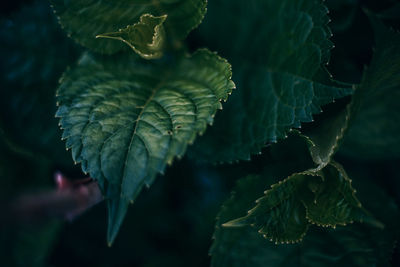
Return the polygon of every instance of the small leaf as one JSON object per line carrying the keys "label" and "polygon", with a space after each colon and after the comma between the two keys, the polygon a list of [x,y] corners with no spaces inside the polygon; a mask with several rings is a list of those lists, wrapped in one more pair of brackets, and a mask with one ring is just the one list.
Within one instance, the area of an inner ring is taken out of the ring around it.
{"label": "small leaf", "polygon": [[[225,223],[224,226],[229,227],[242,227],[248,225],[256,228],[261,235],[273,242],[278,243],[293,243],[301,241],[306,233],[310,223],[326,227],[336,227],[336,225],[345,225],[354,221],[361,221],[366,217],[361,205],[355,195],[355,191],[351,185],[351,181],[343,169],[338,163],[330,162],[324,162],[316,167],[297,173],[291,175],[282,181],[272,185],[270,189],[265,191],[265,195],[257,200],[257,204],[253,209],[249,210],[248,215]],[[304,141],[310,144],[310,139],[300,135]],[[312,143],[310,149],[318,147]],[[328,152],[333,149],[327,149]],[[336,146],[335,142],[332,146]]]}
{"label": "small leaf", "polygon": [[249,211],[247,216],[222,224],[226,227],[237,227],[250,225],[258,229],[260,234],[265,238],[273,242],[277,243],[297,242],[301,240],[305,234],[308,228],[308,223],[306,217],[306,211],[299,196],[302,193],[300,189],[307,177],[303,174],[295,174],[276,184],[272,185],[270,189],[266,191],[264,196],[256,201],[256,207]]}
{"label": "small leaf", "polygon": [[310,222],[317,225],[335,227],[338,225],[344,225],[351,223],[355,220],[362,221],[363,215],[361,208],[361,204],[355,196],[356,191],[352,188],[350,180],[342,167],[337,163],[331,163],[322,170],[320,174],[323,179],[323,183],[316,184],[316,185],[313,189],[315,195],[313,201],[305,202],[307,211],[307,217]]}
{"label": "small leaf", "polygon": [[189,57],[181,56],[175,62],[165,61],[145,61],[133,55],[109,58],[98,58],[84,55],[78,66],[66,72],[62,78],[57,97],[59,107],[57,112],[67,147],[72,149],[73,160],[82,163],[82,169],[98,181],[103,192],[109,200],[109,242],[112,242],[121,224],[129,203],[134,200],[144,186],[150,186],[158,173],[163,172],[167,163],[171,164],[174,157],[182,157],[188,144],[193,142],[197,134],[205,131],[207,124],[212,123],[214,114],[221,105],[220,100],[226,100],[234,87],[231,77],[231,71],[229,62],[203,48]]}
{"label": "small leaf", "polygon": [[339,226],[335,229],[329,228],[311,227],[301,244],[277,245],[267,241],[252,226],[234,227],[222,227],[223,223],[246,215],[246,211],[253,205],[254,201],[262,195],[262,189],[279,179],[285,170],[285,163],[267,165],[265,173],[270,175],[251,175],[241,179],[237,183],[228,200],[224,202],[218,215],[213,238],[213,243],[210,250],[212,267],[237,266],[247,266],[251,267],[264,266],[333,266],[337,265],[348,266],[388,266],[395,241],[398,235],[399,212],[394,200],[375,183],[371,183],[375,179],[366,180],[367,177],[359,177],[357,185],[363,185],[367,191],[360,189],[360,196],[368,208],[373,210],[385,224],[386,228],[377,228],[372,225],[357,223],[344,227]]}
{"label": "small leaf", "polygon": [[67,66],[76,62],[81,52],[73,42],[67,38],[60,28],[47,1],[31,1],[32,3],[25,5],[16,13],[0,20],[0,38],[2,42],[0,50],[1,55],[0,66],[0,85],[0,136],[5,135],[11,142],[23,147],[25,151],[32,151],[37,157],[43,156],[52,162],[56,162],[58,167],[71,165],[70,156],[65,151],[63,144],[59,138],[59,132],[54,114],[56,109],[54,103],[54,95],[60,76]]}
{"label": "small leaf", "polygon": [[[250,175],[238,180],[235,187],[230,196],[223,204],[218,215],[213,238],[213,243],[209,253],[212,255],[212,266],[270,266],[266,263],[273,258],[262,252],[268,252],[267,248],[274,245],[266,240],[257,232],[255,228],[249,226],[237,227],[224,227],[221,225],[239,217],[246,216],[249,209],[254,206],[256,199],[263,196],[264,189],[294,172],[304,171],[310,167],[311,159],[304,163],[303,158],[297,157],[298,151],[296,149],[292,154],[289,149],[283,151],[283,154],[279,155],[276,163],[269,162],[261,175]],[[299,136],[293,136],[275,145],[277,149],[299,142],[304,144],[304,139],[300,139]],[[294,155],[296,156],[288,162],[282,160]],[[307,146],[301,145],[302,151],[307,153]]]}
{"label": "small leaf", "polygon": [[[125,47],[121,43],[105,39],[95,39],[95,36],[106,33],[115,32],[138,21],[140,17],[146,14],[151,14],[156,17],[168,16],[163,24],[165,29],[166,35],[171,41],[177,41],[184,39],[188,33],[199,25],[205,15],[207,2],[206,0],[193,0],[189,1],[185,0],[154,1],[132,0],[122,0],[111,2],[96,0],[92,1],[72,0],[68,1],[60,0],[51,0],[55,12],[59,18],[60,23],[69,36],[82,45],[96,52],[107,54],[112,54],[117,52]],[[141,37],[132,37],[137,41]],[[143,50],[137,47],[137,42],[135,46],[139,51]],[[148,33],[146,33],[146,40],[148,40]],[[145,43],[139,41],[140,46]],[[147,54],[147,48],[144,53]]]}
{"label": "small leaf", "polygon": [[123,29],[121,29],[117,32],[105,33],[97,35],[96,38],[104,38],[115,39],[123,42],[130,46],[132,49],[142,57],[147,59],[151,59],[160,58],[162,55],[162,50],[165,40],[165,33],[163,25],[167,17],[167,15],[156,17],[149,14],[143,14],[140,18],[140,22],[133,25],[130,25]]}

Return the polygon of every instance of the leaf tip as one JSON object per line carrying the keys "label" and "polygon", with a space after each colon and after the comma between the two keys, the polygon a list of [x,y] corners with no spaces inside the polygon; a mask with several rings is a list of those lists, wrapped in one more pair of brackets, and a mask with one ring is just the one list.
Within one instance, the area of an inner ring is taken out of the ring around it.
{"label": "leaf tip", "polygon": [[248,216],[243,217],[239,218],[238,218],[227,222],[221,225],[224,227],[241,227],[249,225],[249,220]]}
{"label": "leaf tip", "polygon": [[108,219],[107,240],[108,246],[110,247],[113,243],[117,235],[128,210],[129,202],[128,200],[121,198],[117,198],[119,199],[110,199],[108,202]]}

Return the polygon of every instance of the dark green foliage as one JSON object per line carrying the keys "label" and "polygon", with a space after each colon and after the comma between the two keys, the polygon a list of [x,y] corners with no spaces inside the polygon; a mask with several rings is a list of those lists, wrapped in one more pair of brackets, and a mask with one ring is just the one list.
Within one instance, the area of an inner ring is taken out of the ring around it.
{"label": "dark green foliage", "polygon": [[[225,227],[241,227],[249,225],[256,228],[263,237],[278,244],[293,243],[300,242],[306,234],[309,224],[315,224],[319,226],[336,228],[337,225],[345,225],[356,220],[361,221],[366,217],[351,185],[351,181],[341,166],[334,162],[326,162],[316,167],[292,174],[288,177],[279,177],[282,181],[272,185],[270,189],[266,190],[263,197],[257,199],[255,207],[248,211],[248,214],[244,217],[233,220],[224,224]],[[269,180],[268,174],[264,179]],[[310,147],[315,149],[315,145]],[[307,139],[304,137],[304,143]],[[311,158],[315,159],[315,155]]]}
{"label": "dark green foliage", "polygon": [[[231,62],[233,67],[233,79],[239,88],[216,119],[215,127],[211,128],[195,145],[193,157],[214,162],[230,162],[241,159],[249,159],[251,154],[259,153],[266,143],[285,138],[289,129],[294,127],[299,128],[302,122],[309,122],[313,120],[312,115],[320,112],[323,105],[351,93],[351,89],[326,86],[318,82],[316,78],[318,72],[325,72],[325,66],[329,61],[330,51],[333,46],[330,40],[331,33],[328,27],[327,8],[319,1],[269,1],[259,0],[243,1],[217,0],[211,2],[205,21],[200,27],[199,38],[204,39],[206,44],[217,50]],[[228,13],[222,21],[220,10],[224,10]],[[243,112],[235,112],[239,108]]]}
{"label": "dark green foliage", "polygon": [[83,171],[97,180],[105,196],[109,198],[109,230],[108,239],[112,242],[124,218],[129,202],[133,202],[143,187],[151,185],[157,173],[163,172],[167,163],[171,164],[175,156],[182,157],[188,143],[192,143],[198,133],[203,133],[207,124],[212,123],[215,112],[221,107],[220,101],[226,100],[234,87],[231,77],[230,65],[224,60],[207,50],[199,50],[190,57],[182,56],[175,62],[146,62],[134,57],[129,57],[110,59],[97,59],[84,54],[78,66],[64,74],[57,96],[59,108],[55,116],[60,117],[60,122],[67,148],[71,148],[74,161],[81,162]]}
{"label": "dark green foliage", "polygon": [[[36,4],[25,8],[19,13],[7,18],[2,18],[0,24],[1,53],[0,68],[1,74],[0,79],[1,83],[0,94],[0,133],[13,148],[21,152],[25,150],[33,149],[47,157],[56,160],[61,164],[66,161],[71,162],[69,157],[60,141],[57,120],[53,117],[56,109],[54,102],[54,96],[59,77],[68,65],[74,63],[77,58],[79,51],[65,35],[59,27],[48,3],[37,2]],[[21,140],[21,145],[12,145],[17,140]],[[58,149],[53,148],[55,143]]]}
{"label": "dark green foliage", "polygon": [[[52,7],[44,0],[27,4],[20,1],[5,11],[0,20],[1,53],[0,126],[0,206],[0,265],[13,266],[198,266],[231,266],[399,266],[400,180],[398,169],[400,66],[400,44],[398,4],[391,0],[374,1],[270,0],[163,0],[147,1],[51,0]],[[67,191],[83,209],[88,209],[89,187],[97,192],[96,202],[103,193],[104,201],[69,224],[52,220],[53,211],[66,217],[63,206],[44,197],[48,192],[56,198]],[[58,180],[58,190],[54,189],[53,175],[57,170],[73,179]],[[212,243],[210,239],[218,212]],[[57,129],[55,115],[62,130]],[[102,234],[107,230],[107,242]]]}
{"label": "dark green foliage", "polygon": [[384,158],[389,159],[393,158],[400,159],[399,151],[400,137],[398,130],[400,118],[400,111],[398,107],[398,100],[400,97],[400,34],[386,28],[376,18],[371,17],[374,29],[376,43],[375,52],[370,65],[365,72],[361,83],[358,87],[354,96],[353,112],[355,117],[346,140],[346,152],[353,155],[355,154],[359,157],[370,159],[377,159]]}
{"label": "dark green foliage", "polygon": [[153,1],[141,0],[121,0],[117,3],[109,0],[105,1],[95,0],[74,0],[70,1],[58,0],[51,0],[53,6],[62,26],[71,37],[76,41],[86,47],[97,52],[112,54],[122,49],[124,44],[109,40],[95,40],[96,36],[104,33],[115,32],[129,25],[139,22],[139,18],[144,14],[150,14],[154,16],[160,16],[167,15],[165,23],[167,34],[174,42],[184,39],[188,33],[199,25],[203,18],[206,11],[207,0],[157,0]]}
{"label": "dark green foliage", "polygon": [[340,226],[335,229],[319,228],[312,226],[302,242],[298,244],[291,244],[277,245],[264,239],[255,229],[249,226],[236,228],[221,226],[225,222],[244,215],[258,197],[262,195],[262,188],[277,181],[274,177],[284,176],[283,166],[269,165],[266,169],[267,176],[250,176],[239,180],[231,196],[223,205],[217,219],[214,241],[210,252],[212,256],[212,266],[336,266],[340,264],[346,266],[389,266],[389,260],[398,232],[395,225],[399,222],[399,212],[392,199],[388,198],[386,193],[375,184],[371,183],[367,177],[359,177],[358,184],[366,183],[370,189],[373,188],[374,193],[362,190],[362,198],[368,207],[384,221],[387,226],[383,229],[369,225],[357,223],[349,226]]}

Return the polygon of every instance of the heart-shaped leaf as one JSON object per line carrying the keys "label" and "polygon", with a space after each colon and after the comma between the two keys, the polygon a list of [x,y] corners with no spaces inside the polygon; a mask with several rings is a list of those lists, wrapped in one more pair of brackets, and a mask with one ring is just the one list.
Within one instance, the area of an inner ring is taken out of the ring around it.
{"label": "heart-shaped leaf", "polygon": [[215,54],[203,49],[188,57],[182,56],[173,61],[146,61],[132,56],[125,56],[100,59],[86,55],[80,61],[78,66],[67,71],[62,78],[57,97],[59,108],[57,113],[67,146],[72,149],[73,160],[82,163],[82,169],[96,179],[109,200],[109,229],[108,238],[110,243],[114,239],[126,212],[129,202],[133,201],[144,186],[150,186],[157,173],[163,172],[167,163],[171,163],[174,157],[181,157],[185,152],[187,145],[193,142],[197,134],[205,131],[207,124],[212,123],[215,112],[221,107],[220,101],[226,100],[234,87],[231,77],[231,69],[229,63]]}

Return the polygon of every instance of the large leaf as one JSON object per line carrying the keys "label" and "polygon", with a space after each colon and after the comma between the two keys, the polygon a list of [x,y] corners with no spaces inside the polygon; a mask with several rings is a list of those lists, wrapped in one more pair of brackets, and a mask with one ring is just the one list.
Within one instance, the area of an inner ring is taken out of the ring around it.
{"label": "large leaf", "polygon": [[139,22],[139,18],[144,14],[150,14],[157,17],[167,15],[164,25],[167,35],[174,39],[183,39],[193,29],[199,25],[205,15],[207,2],[206,0],[158,0],[154,1],[140,0],[119,0],[118,2],[107,0],[108,1],[92,0],[74,0],[70,1],[58,0],[52,0],[53,7],[59,18],[61,24],[68,34],[75,40],[84,46],[98,52],[109,54],[114,53],[123,48],[123,44],[112,40],[102,39],[95,39],[96,35],[117,31],[128,26]]}
{"label": "large leaf", "polygon": [[351,156],[359,158],[373,159],[384,158],[382,159],[394,158],[398,159],[400,156],[400,137],[399,132],[400,110],[399,106],[400,94],[400,34],[388,29],[375,19],[371,18],[373,23],[375,36],[376,48],[370,65],[364,73],[362,83],[359,85],[353,98],[352,119],[351,126],[343,148],[343,152]]}
{"label": "large leaf", "polygon": [[216,0],[211,2],[204,23],[200,26],[197,38],[208,46],[221,52],[233,64],[235,81],[239,89],[216,119],[215,126],[209,129],[205,135],[196,142],[193,153],[195,157],[210,161],[231,161],[241,159],[249,159],[250,154],[259,152],[267,142],[275,142],[279,139],[285,138],[289,129],[301,126],[301,122],[311,122],[314,114],[321,112],[320,106],[331,102],[335,99],[351,93],[351,89],[338,88],[321,84],[316,78],[316,74],[323,71],[324,65],[328,63],[330,50],[333,46],[329,39],[332,34],[326,25],[329,21],[326,7],[320,1],[308,0],[303,1],[291,0],[282,1],[274,0],[260,0],[240,1]]}
{"label": "large leaf", "polygon": [[[253,267],[262,266],[334,266],[340,264],[344,266],[389,266],[390,255],[398,233],[394,234],[399,218],[399,212],[393,200],[377,185],[367,181],[362,176],[360,183],[368,183],[369,192],[362,190],[362,196],[369,208],[373,207],[379,214],[383,214],[378,218],[390,223],[385,229],[376,228],[369,225],[357,223],[349,226],[332,229],[312,227],[302,243],[294,244],[276,245],[265,240],[254,228],[247,226],[234,228],[221,226],[225,222],[244,215],[248,209],[262,193],[262,188],[276,182],[272,174],[268,176],[250,176],[239,180],[231,196],[223,205],[217,219],[214,235],[214,241],[210,253],[212,257],[212,266],[216,267],[223,266],[249,266]],[[271,165],[267,168],[271,171],[276,168],[284,169],[284,167]],[[273,173],[278,174],[277,169]]]}
{"label": "large leaf", "polygon": [[113,58],[99,59],[84,55],[77,67],[66,72],[62,78],[57,98],[59,107],[57,115],[64,130],[63,137],[67,139],[67,148],[71,148],[74,160],[82,163],[82,169],[98,180],[103,192],[109,199],[109,229],[108,238],[110,242],[114,239],[127,209],[128,202],[133,201],[144,185],[150,186],[158,172],[163,172],[166,164],[170,164],[175,156],[180,157],[184,154],[188,143],[192,143],[197,133],[202,133],[213,120],[216,110],[221,107],[220,100],[226,100],[234,87],[231,77],[230,65],[217,55],[206,50],[199,50],[190,57],[181,56],[174,61],[165,61],[147,62],[140,59],[125,56]]}

